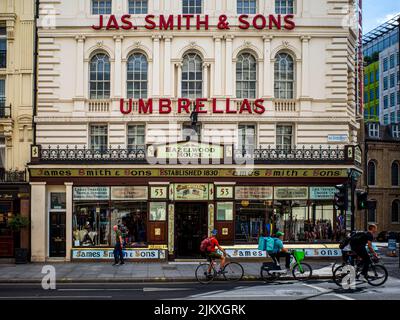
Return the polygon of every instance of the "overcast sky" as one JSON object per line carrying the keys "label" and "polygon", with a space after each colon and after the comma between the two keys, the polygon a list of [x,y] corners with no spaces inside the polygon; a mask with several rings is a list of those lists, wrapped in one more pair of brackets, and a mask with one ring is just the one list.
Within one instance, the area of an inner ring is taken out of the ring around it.
{"label": "overcast sky", "polygon": [[365,34],[381,24],[385,22],[400,12],[400,0],[363,0],[363,33]]}

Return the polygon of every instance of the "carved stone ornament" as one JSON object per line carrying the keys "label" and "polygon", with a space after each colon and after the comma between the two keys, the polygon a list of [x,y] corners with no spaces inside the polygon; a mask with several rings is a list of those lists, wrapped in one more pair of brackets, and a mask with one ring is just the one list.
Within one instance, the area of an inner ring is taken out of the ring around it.
{"label": "carved stone ornament", "polygon": [[96,44],[98,48],[102,48],[104,44],[104,42],[102,41],[98,41]]}

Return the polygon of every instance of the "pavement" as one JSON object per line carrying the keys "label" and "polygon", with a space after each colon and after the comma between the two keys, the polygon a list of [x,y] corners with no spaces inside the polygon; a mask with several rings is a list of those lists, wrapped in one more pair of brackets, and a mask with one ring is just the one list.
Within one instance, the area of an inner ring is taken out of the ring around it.
{"label": "pavement", "polygon": [[[9,264],[0,264],[0,283],[40,283],[45,275],[54,267],[56,283],[117,283],[128,282],[132,283],[155,282],[179,282],[196,281],[195,276],[195,270],[200,262],[177,262],[155,263],[125,263],[124,265],[114,266],[110,263],[98,262],[100,263],[80,263],[33,263],[21,265]],[[338,259],[315,260],[310,258],[305,261],[311,265],[313,269],[313,279],[327,279],[332,277],[332,266]],[[261,262],[241,262],[245,272],[243,280],[251,281],[260,280],[260,270]],[[382,261],[388,269],[390,276],[400,279],[399,258],[383,257]],[[291,276],[280,279],[291,279]]]}

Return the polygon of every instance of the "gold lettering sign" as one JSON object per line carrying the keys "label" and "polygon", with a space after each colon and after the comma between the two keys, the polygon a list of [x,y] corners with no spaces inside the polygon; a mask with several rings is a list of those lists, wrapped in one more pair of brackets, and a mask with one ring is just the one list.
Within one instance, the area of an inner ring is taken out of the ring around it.
{"label": "gold lettering sign", "polygon": [[155,155],[157,158],[168,159],[223,159],[223,146],[206,144],[193,142],[184,142],[178,143],[165,145],[157,147]]}
{"label": "gold lettering sign", "polygon": [[222,199],[229,198],[227,199],[233,198],[233,186],[216,186],[216,197],[220,199]]}
{"label": "gold lettering sign", "polygon": [[212,169],[145,169],[91,169],[42,169],[30,168],[30,177],[41,178],[76,177],[90,178],[99,177],[114,177],[139,178],[162,177],[168,178],[173,177],[239,177],[264,178],[330,178],[347,177],[347,169]]}
{"label": "gold lettering sign", "polygon": [[308,187],[275,187],[274,190],[275,191],[274,198],[278,200],[283,200],[304,199],[308,199]]}
{"label": "gold lettering sign", "polygon": [[235,198],[241,200],[239,199],[258,200],[256,199],[267,200],[272,199],[273,195],[273,189],[272,187],[264,186],[237,186],[235,189]]}
{"label": "gold lettering sign", "polygon": [[166,186],[154,186],[150,187],[150,194],[152,199],[167,199],[168,195],[168,187]]}
{"label": "gold lettering sign", "polygon": [[174,187],[175,192],[174,193],[175,200],[208,200],[209,198],[209,185],[207,184],[175,184]]}

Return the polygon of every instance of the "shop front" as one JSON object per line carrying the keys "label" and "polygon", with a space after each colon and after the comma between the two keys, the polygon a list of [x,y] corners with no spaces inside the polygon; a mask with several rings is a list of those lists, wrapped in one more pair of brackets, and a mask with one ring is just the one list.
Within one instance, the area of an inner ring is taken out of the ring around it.
{"label": "shop front", "polygon": [[201,241],[208,235],[210,230],[217,229],[220,243],[239,256],[241,251],[256,250],[249,257],[257,257],[260,253],[256,249],[260,235],[273,234],[278,230],[285,232],[285,240],[290,244],[308,245],[337,243],[345,229],[345,219],[334,209],[333,202],[336,184],[345,183],[348,178],[347,169],[251,169],[251,174],[243,175],[243,171],[232,168],[199,169],[131,168],[125,167],[109,169],[73,167],[64,168],[30,168],[32,189],[41,188],[40,196],[49,205],[44,216],[44,228],[37,225],[38,229],[32,236],[42,236],[41,230],[47,235],[43,242],[48,250],[40,253],[42,260],[60,257],[70,260],[107,260],[113,257],[114,236],[113,225],[119,225],[125,244],[127,259],[134,261],[154,261],[168,259],[192,259],[201,257],[199,249]]}

